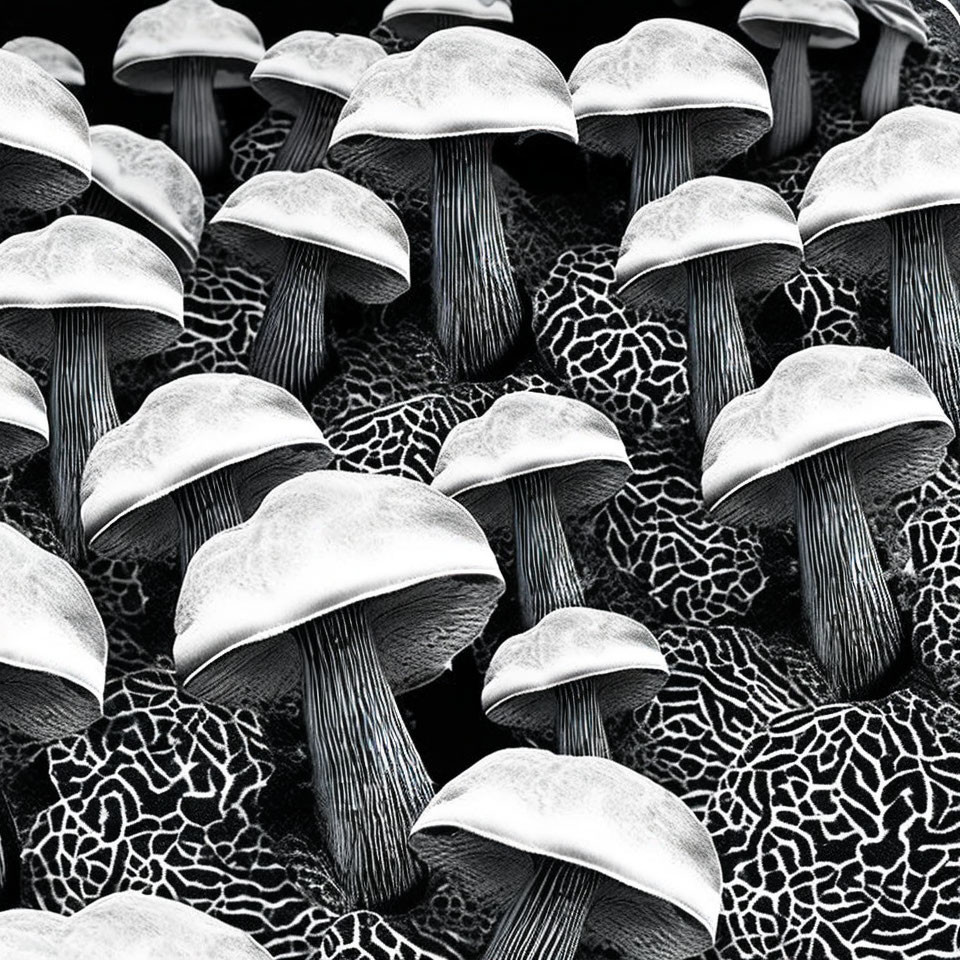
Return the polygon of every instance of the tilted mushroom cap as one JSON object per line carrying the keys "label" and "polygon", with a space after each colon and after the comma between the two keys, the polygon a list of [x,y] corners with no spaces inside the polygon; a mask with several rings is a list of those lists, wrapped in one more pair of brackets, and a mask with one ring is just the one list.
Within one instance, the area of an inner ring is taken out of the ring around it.
{"label": "tilted mushroom cap", "polygon": [[711,254],[726,254],[737,294],[743,297],[778,286],[797,273],[804,252],[795,217],[786,202],[774,191],[762,185],[712,175],[686,182],[664,197],[643,206],[633,215],[622,242],[616,272],[620,296],[651,307],[682,308],[686,307],[687,285],[686,263]]}
{"label": "tilted mushroom cap", "polygon": [[186,687],[196,694],[230,702],[268,698],[295,686],[301,673],[296,643],[283,631],[363,600],[386,679],[397,693],[424,684],[440,673],[451,658],[479,635],[505,586],[495,559],[479,527],[466,510],[421,483],[389,476],[324,471],[305,474],[282,484],[265,497],[258,511],[245,524],[211,537],[194,555],[185,575],[176,614],[175,658]]}
{"label": "tilted mushroom cap", "polygon": [[594,679],[601,712],[605,717],[642,705],[653,698],[666,681],[669,671],[656,639],[647,629],[632,619],[615,613],[580,607],[568,607],[552,611],[530,630],[505,640],[496,651],[487,670],[482,696],[482,707],[493,722],[518,729],[544,731],[553,729],[556,710],[554,689],[578,680]]}
{"label": "tilted mushroom cap", "polygon": [[219,88],[246,87],[252,69],[265,52],[261,35],[251,20],[241,13],[208,0],[167,0],[167,2],[141,11],[132,18],[120,38],[113,60],[113,78],[118,83],[139,90],[169,94],[173,88],[173,61],[187,57],[210,58],[219,61],[214,85]]}
{"label": "tilted mushroom cap", "polygon": [[173,492],[212,472],[231,466],[238,472],[236,487],[244,517],[252,513],[269,490],[290,477],[328,465],[334,452],[303,405],[283,388],[246,374],[190,374],[155,389],[128,421],[99,438],[86,463],[81,490],[81,514],[85,531],[95,549],[106,554],[159,556],[175,548],[178,534],[177,513],[171,497]]}
{"label": "tilted mushroom cap", "polygon": [[20,36],[4,43],[2,49],[25,56],[40,66],[61,83],[68,86],[81,87],[85,85],[85,75],[82,63],[70,50],[60,44],[45,38],[32,36]]}
{"label": "tilted mushroom cap", "polygon": [[93,183],[131,209],[146,222],[152,239],[164,248],[182,271],[191,269],[197,258],[205,219],[202,187],[187,163],[162,141],[145,137],[121,126],[105,124],[90,127]]}
{"label": "tilted mushroom cap", "polygon": [[274,273],[282,264],[288,240],[325,246],[333,255],[328,266],[328,282],[364,303],[388,302],[409,288],[409,242],[402,223],[392,208],[373,192],[333,172],[317,169],[304,172],[274,171],[257,174],[232,193],[210,221],[211,234],[238,256]]}
{"label": "tilted mushroom cap", "polygon": [[49,439],[49,431],[46,407],[42,394],[32,377],[4,357],[0,356],[0,465],[8,466],[46,447]]}
{"label": "tilted mushroom cap", "polygon": [[91,596],[77,573],[64,561],[37,546],[7,524],[0,524],[0,711],[0,719],[18,729],[44,739],[54,739],[82,729],[101,716],[107,652],[106,632]]}
{"label": "tilted mushroom cap", "polygon": [[26,356],[47,356],[53,348],[54,326],[50,311],[72,307],[104,308],[107,318],[110,355],[114,362],[150,354],[176,338],[183,327],[183,292],[181,279],[172,261],[153,243],[135,231],[101,218],[73,215],[61,217],[39,230],[13,235],[0,245],[0,341]]}
{"label": "tilted mushroom cap", "polygon": [[510,0],[393,0],[385,7],[380,22],[387,23],[400,35],[414,39],[419,39],[427,35],[435,28],[439,18],[448,18],[456,20],[501,23],[513,23],[513,14]]}
{"label": "tilted mushroom cap", "polygon": [[803,25],[809,28],[808,44],[812,47],[835,49],[851,45],[859,39],[859,23],[853,9],[846,0],[749,0],[741,11],[738,24],[751,39],[765,47],[777,49],[781,46],[784,29],[791,25]]}
{"label": "tilted mushroom cap", "polygon": [[[926,25],[922,17],[918,14],[909,0],[850,0],[854,7],[858,7],[871,15],[883,25],[906,35],[914,42],[926,46],[929,40]],[[953,13],[956,18],[956,11],[951,6],[950,0],[941,0]]]}
{"label": "tilted mushroom cap", "polygon": [[786,357],[762,386],[736,398],[721,410],[709,434],[704,451],[702,488],[706,506],[727,523],[773,525],[793,515],[793,485],[787,468],[798,461],[845,444],[862,503],[880,503],[915,486],[937,470],[955,431],[922,375],[905,360],[887,351],[862,347],[830,345],[808,348]]}
{"label": "tilted mushroom cap", "polygon": [[490,754],[440,789],[411,830],[411,847],[432,866],[462,875],[481,899],[504,907],[518,895],[532,868],[530,855],[552,858],[595,871],[601,878],[580,944],[619,955],[665,960],[695,956],[712,944],[720,907],[721,873],[716,851],[705,828],[682,801],[644,776],[609,760],[595,757],[559,756],[544,750],[514,748]]}
{"label": "tilted mushroom cap", "polygon": [[632,155],[636,142],[635,115],[668,111],[688,111],[694,167],[698,173],[714,171],[758,140],[772,125],[772,109],[766,79],[760,64],[747,49],[727,34],[699,24],[668,18],[657,18],[640,22],[622,38],[595,47],[582,57],[571,74],[569,83],[582,144],[590,150],[609,155]]}
{"label": "tilted mushroom cap", "polygon": [[615,425],[603,414],[577,400],[544,394],[521,392],[500,396],[481,417],[465,421],[452,428],[440,449],[432,486],[463,503],[488,531],[511,523],[511,498],[506,486],[509,479],[541,471],[550,471],[558,507],[562,515],[573,515],[585,512],[620,489],[633,470]]}

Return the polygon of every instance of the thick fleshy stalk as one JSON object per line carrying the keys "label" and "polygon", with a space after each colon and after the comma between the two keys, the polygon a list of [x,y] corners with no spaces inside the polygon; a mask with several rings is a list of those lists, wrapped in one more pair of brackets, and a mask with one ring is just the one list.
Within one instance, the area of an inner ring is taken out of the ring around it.
{"label": "thick fleshy stalk", "polygon": [[901,68],[911,38],[906,34],[883,24],[865,82],[861,92],[861,115],[871,123],[898,108],[900,96]]}
{"label": "thick fleshy stalk", "polygon": [[131,219],[130,209],[111,194],[96,184],[92,184],[83,196],[82,214],[124,224],[128,226]]}
{"label": "thick fleshy stalk", "polygon": [[493,136],[444,137],[433,141],[433,191],[432,202],[433,270],[432,280],[436,333],[455,379],[480,379],[492,371],[519,338],[522,320],[521,306],[511,268],[492,175]]}
{"label": "thick fleshy stalk", "polygon": [[555,723],[557,752],[561,754],[610,758],[609,743],[606,734],[594,678],[586,678],[561,685],[556,688],[557,714]]}
{"label": "thick fleshy stalk", "polygon": [[318,90],[304,95],[299,114],[295,118],[286,138],[272,160],[271,169],[304,172],[319,167],[327,153],[331,136],[345,101],[333,94]]}
{"label": "thick fleshy stalk", "polygon": [[780,49],[774,61],[770,83],[770,88],[773,111],[773,127],[769,135],[766,147],[769,157],[776,160],[807,140],[813,128],[813,105],[808,52],[810,27],[802,24],[787,24],[783,30]]}
{"label": "thick fleshy stalk", "polygon": [[796,498],[795,506],[804,614],[813,649],[843,697],[865,694],[880,681],[899,655],[901,643],[900,621],[888,590],[850,470],[847,448],[843,446],[800,460],[791,469],[795,482]]}
{"label": "thick fleshy stalk", "polygon": [[231,470],[229,467],[197,479],[177,489],[172,496],[178,519],[179,535],[178,547],[181,575],[185,574],[189,562],[201,545],[216,534],[244,522]]}
{"label": "thick fleshy stalk", "polygon": [[637,139],[633,157],[628,217],[646,204],[667,195],[677,187],[694,177],[688,113],[684,111],[660,111],[637,116]]}
{"label": "thick fleshy stalk", "polygon": [[226,151],[218,113],[214,83],[217,67],[216,60],[200,57],[188,57],[175,60],[173,64],[173,89],[170,128],[170,147],[184,159],[200,180],[208,180],[220,173],[224,166]]}
{"label": "thick fleshy stalk", "polygon": [[328,845],[348,898],[355,907],[386,909],[402,905],[424,880],[424,869],[406,844],[411,827],[434,793],[432,786],[384,676],[362,605],[357,604],[294,628],[303,667],[303,703],[317,805],[327,831]]}
{"label": "thick fleshy stalk", "polygon": [[0,790],[0,910],[19,906],[20,896],[20,845],[15,823],[3,794]]}

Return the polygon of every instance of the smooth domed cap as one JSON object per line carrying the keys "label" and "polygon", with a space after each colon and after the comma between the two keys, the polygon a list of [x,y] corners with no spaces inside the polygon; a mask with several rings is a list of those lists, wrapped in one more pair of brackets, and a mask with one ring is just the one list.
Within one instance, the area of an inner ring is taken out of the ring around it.
{"label": "smooth domed cap", "polygon": [[168,2],[144,10],[133,17],[123,32],[113,58],[113,78],[118,83],[139,90],[161,93],[173,92],[174,61],[193,57],[217,60],[218,67],[214,83],[219,89],[246,86],[252,69],[265,52],[261,35],[251,20],[241,13],[208,0],[168,0]]}
{"label": "smooth domed cap", "polygon": [[784,358],[762,386],[736,398],[721,410],[708,435],[704,451],[702,488],[706,506],[727,523],[775,524],[793,515],[793,486],[787,468],[798,461],[846,444],[855,482],[864,505],[882,502],[919,484],[937,470],[955,431],[923,376],[905,360],[887,351],[863,347],[829,345],[808,348]]}
{"label": "smooth domed cap", "polygon": [[154,390],[130,419],[101,437],[93,448],[85,466],[81,491],[81,515],[86,536],[97,552],[117,556],[160,556],[176,548],[179,531],[173,492],[217,470],[231,466],[243,516],[251,515],[269,490],[293,476],[325,467],[335,454],[303,405],[284,388],[248,375],[219,373],[186,375]]}
{"label": "smooth domed cap", "polygon": [[432,487],[462,502],[488,531],[510,524],[513,513],[507,480],[540,471],[550,471],[556,502],[563,516],[586,512],[620,489],[633,470],[616,426],[603,414],[578,400],[545,394],[520,392],[499,397],[482,416],[459,423],[448,434],[438,455]]}
{"label": "smooth domed cap", "polygon": [[60,44],[45,38],[33,36],[20,36],[4,43],[2,49],[27,57],[45,70],[58,81],[66,86],[81,87],[85,86],[85,75],[82,63],[70,50]]}
{"label": "smooth domed cap", "polygon": [[796,220],[787,203],[774,191],[759,184],[713,176],[687,181],[666,196],[641,207],[632,218],[624,236],[616,269],[619,297],[625,301],[654,308],[685,309],[687,294],[686,265],[694,259],[724,253],[738,297],[771,290],[798,272],[804,251]]}
{"label": "smooth domed cap", "polygon": [[571,74],[569,83],[582,144],[588,149],[610,155],[632,155],[636,142],[636,115],[669,111],[688,111],[694,164],[697,173],[712,172],[756,142],[772,126],[772,108],[766,79],[760,64],[746,48],[727,34],[699,24],[670,18],[644,20],[618,40],[595,47],[582,57]]}
{"label": "smooth domed cap", "polygon": [[328,266],[327,282],[365,303],[388,303],[409,288],[409,243],[403,224],[392,208],[375,193],[331,171],[317,169],[304,172],[274,171],[257,174],[232,193],[210,221],[210,234],[237,256],[275,273],[285,257],[288,241],[320,245],[332,253]]}
{"label": "smooth domed cap", "polygon": [[46,406],[41,392],[31,376],[4,357],[0,356],[0,465],[6,467],[46,447],[49,439],[49,432]]}
{"label": "smooth domed cap", "polygon": [[393,0],[385,7],[380,21],[388,25],[399,35],[409,39],[420,40],[435,30],[439,24],[449,25],[450,21],[468,23],[513,23],[513,14],[510,0]]}
{"label": "smooth domed cap", "polygon": [[81,106],[73,94],[35,62],[19,54],[0,50],[0,149],[5,148],[13,154],[4,162],[4,174],[0,181],[0,209],[20,208],[37,211],[52,209],[84,190],[90,182],[91,157],[87,119]]}
{"label": "smooth domed cap", "polygon": [[42,739],[53,739],[81,730],[101,716],[107,652],[105,629],[89,592],[77,573],[64,561],[42,549],[7,524],[0,524],[0,667],[0,719],[23,732]]}
{"label": "smooth domed cap", "polygon": [[[914,8],[910,0],[851,0],[853,6],[860,8],[879,21],[882,25],[907,36],[914,42],[926,46],[929,41],[926,25],[923,19]],[[944,5],[948,7],[956,19],[957,15],[949,0],[940,0]]]}
{"label": "smooth domed cap", "polygon": [[495,559],[478,525],[464,508],[419,482],[388,476],[325,471],[305,474],[279,486],[265,497],[259,509],[247,523],[212,537],[195,553],[185,575],[176,614],[175,660],[186,688],[197,695],[233,702],[273,697],[299,684],[299,652],[287,629],[363,601],[386,678],[397,693],[427,683],[480,634],[505,586]]}
{"label": "smooth domed cap", "polygon": [[482,695],[483,709],[492,721],[512,728],[542,732],[553,729],[556,711],[555,688],[578,680],[593,679],[601,712],[604,717],[643,705],[654,697],[666,681],[669,670],[658,643],[650,631],[629,617],[609,612],[581,607],[567,607],[552,611],[530,630],[505,640],[496,651],[487,670]]}
{"label": "smooth domed cap", "polygon": [[855,12],[846,0],[749,0],[742,9],[739,18],[739,26],[752,40],[767,48],[780,49],[784,29],[793,25],[805,26],[809,28],[808,42],[811,47],[834,49],[851,45],[859,39],[859,23]]}
{"label": "smooth domed cap", "polygon": [[581,866],[601,876],[580,944],[589,948],[600,944],[617,955],[655,957],[660,960],[696,956],[712,944],[721,904],[721,870],[713,842],[703,825],[681,800],[647,778],[612,761],[594,757],[559,756],[544,750],[516,748],[491,753],[439,790],[411,830],[411,846],[429,865],[463,875],[481,900],[493,899],[499,907],[514,901],[532,868],[527,855],[541,856]]}

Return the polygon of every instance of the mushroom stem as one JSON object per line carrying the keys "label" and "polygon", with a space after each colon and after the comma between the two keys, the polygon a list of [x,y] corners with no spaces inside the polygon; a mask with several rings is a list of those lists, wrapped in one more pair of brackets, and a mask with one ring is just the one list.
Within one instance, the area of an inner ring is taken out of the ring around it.
{"label": "mushroom stem", "polygon": [[329,848],[350,901],[357,907],[381,909],[401,904],[424,880],[424,869],[408,848],[407,839],[412,825],[434,793],[431,783],[404,723],[380,665],[363,606],[358,603],[294,628],[303,667],[303,702],[317,805],[327,830]]}
{"label": "mushroom stem", "polygon": [[804,613],[814,651],[843,697],[867,693],[893,664],[899,654],[901,637],[899,617],[891,599],[851,474],[847,446],[840,446],[801,460],[791,467],[796,493],[795,508]]}
{"label": "mushroom stem", "polygon": [[587,678],[560,685],[555,691],[557,703],[556,733],[557,753],[579,756],[595,756],[610,759],[609,745],[596,692],[596,684],[594,678]]}
{"label": "mushroom stem", "polygon": [[250,363],[250,373],[283,387],[302,400],[308,399],[320,378],[327,361],[325,325],[325,303],[329,257],[326,249],[316,244],[290,241],[285,256],[275,280],[271,295],[253,345]]}
{"label": "mushroom stem", "polygon": [[270,169],[303,172],[320,167],[328,149],[330,139],[344,103],[343,99],[324,91],[305,94],[300,112],[296,116],[286,138],[274,156]]}
{"label": "mushroom stem", "polygon": [[100,310],[73,308],[56,311],[50,379],[50,472],[54,505],[66,549],[72,557],[83,557],[84,546],[79,497],[82,474],[89,452],[99,438],[119,424],[112,387],[103,319]]}
{"label": "mushroom stem", "polygon": [[802,24],[786,24],[783,30],[780,49],[774,61],[770,84],[771,98],[774,118],[766,149],[770,159],[777,159],[806,141],[813,127],[813,105],[808,53],[810,27]]}
{"label": "mushroom stem", "polygon": [[509,482],[513,505],[518,591],[524,628],[531,628],[550,612],[563,607],[582,606],[584,602],[583,592],[565,534],[557,506],[552,481],[547,472],[540,471],[512,478]]}
{"label": "mushroom stem", "polygon": [[692,416],[698,439],[703,444],[718,413],[732,399],[754,388],[755,384],[748,350],[739,316],[727,257],[722,254],[699,257],[687,264],[688,296],[688,337],[690,396]]}
{"label": "mushroom stem", "polygon": [[903,61],[911,40],[909,35],[882,24],[878,41],[861,94],[861,115],[871,123],[898,108],[900,96],[900,74]]}
{"label": "mushroom stem", "polygon": [[170,126],[170,145],[187,163],[199,179],[207,179],[221,172],[225,158],[225,144],[220,124],[214,88],[217,65],[212,59],[200,57],[177,58],[173,63],[173,89]]}
{"label": "mushroom stem", "polygon": [[111,194],[93,182],[84,195],[82,212],[87,215],[127,225],[129,220],[128,209]]}
{"label": "mushroom stem", "polygon": [[634,151],[628,215],[632,216],[641,206],[667,195],[677,187],[693,178],[694,174],[688,115],[686,111],[661,111],[637,116],[637,139]]}
{"label": "mushroom stem", "polygon": [[0,790],[0,910],[18,906],[20,899],[20,844],[15,824],[5,797]]}
{"label": "mushroom stem", "polygon": [[177,513],[179,532],[178,547],[181,575],[185,574],[189,562],[201,545],[216,534],[242,523],[243,518],[231,470],[227,468],[198,478],[174,491],[172,498]]}
{"label": "mushroom stem", "polygon": [[432,283],[437,336],[455,379],[478,379],[488,374],[513,346],[521,331],[522,311],[509,260],[492,174],[492,136],[443,137],[433,141],[433,194],[432,198],[433,264]]}

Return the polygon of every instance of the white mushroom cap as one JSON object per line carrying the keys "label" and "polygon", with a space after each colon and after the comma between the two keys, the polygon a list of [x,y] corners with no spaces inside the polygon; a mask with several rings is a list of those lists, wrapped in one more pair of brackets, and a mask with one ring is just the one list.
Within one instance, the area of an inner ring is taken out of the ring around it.
{"label": "white mushroom cap", "polygon": [[250,19],[238,11],[224,7],[210,0],[167,0],[167,2],[144,10],[134,16],[123,32],[113,59],[113,77],[117,83],[140,90],[158,93],[171,93],[173,88],[173,61],[188,57],[207,58],[219,61],[214,85],[219,88],[245,87],[253,67],[265,53],[260,33]]}
{"label": "white mushroom cap", "polygon": [[434,30],[440,18],[451,19],[458,21],[484,23],[513,23],[513,14],[510,0],[393,0],[385,7],[380,22],[387,23],[402,37],[420,40]]}
{"label": "white mushroom cap", "polygon": [[493,752],[440,789],[411,830],[411,847],[432,866],[462,875],[481,900],[503,908],[517,897],[532,871],[531,855],[553,858],[593,871],[601,877],[580,945],[619,956],[672,960],[697,955],[712,944],[720,909],[721,871],[715,848],[706,829],[682,801],[647,778],[610,760],[594,757],[562,756],[541,750],[518,748]]}
{"label": "white mushroom cap", "polygon": [[604,717],[640,706],[653,698],[667,680],[669,670],[655,637],[647,629],[631,618],[610,612],[580,607],[567,607],[552,611],[530,630],[505,640],[496,651],[488,668],[482,693],[482,707],[492,721],[511,728],[543,732],[553,730],[556,713],[555,688],[578,680],[594,679],[601,712]]}
{"label": "white mushroom cap", "polygon": [[511,523],[511,497],[506,485],[509,479],[541,471],[550,471],[558,507],[562,515],[574,515],[588,511],[620,489],[633,470],[615,425],[603,414],[582,402],[564,397],[522,391],[499,397],[482,416],[459,423],[448,434],[438,455],[432,487],[462,502],[488,531]]}
{"label": "white mushroom cap", "polygon": [[0,355],[0,465],[8,466],[46,447],[49,439],[49,431],[46,406],[42,394],[33,378],[6,358]]}
{"label": "white mushroom cap", "polygon": [[[926,25],[923,19],[914,8],[910,0],[850,0],[854,7],[858,7],[874,17],[883,25],[906,35],[914,42],[926,46],[929,41]],[[956,19],[957,13],[948,0],[940,0],[949,8]]]}
{"label": "white mushroom cap", "polygon": [[774,191],[762,185],[712,175],[686,182],[664,197],[642,206],[633,216],[623,238],[616,270],[619,296],[625,301],[655,308],[686,308],[687,278],[685,267],[692,260],[715,254],[726,254],[737,295],[744,297],[772,289],[791,278],[799,269],[804,250],[795,218],[787,203]]}
{"label": "white mushroom cap", "polygon": [[179,523],[171,495],[177,490],[217,470],[233,466],[243,515],[251,515],[269,490],[293,476],[327,466],[334,454],[323,434],[301,403],[283,388],[246,374],[189,374],[155,389],[130,419],[101,437],[92,449],[85,467],[81,489],[81,515],[86,536],[98,551],[109,555],[156,557],[176,549]]}
{"label": "white mushroom cap", "polygon": [[806,26],[810,30],[808,41],[810,47],[835,49],[851,45],[859,39],[859,23],[855,12],[846,0],[748,0],[739,17],[739,26],[752,40],[765,47],[777,49],[781,46],[783,31],[787,26],[796,25]]}
{"label": "white mushroom cap", "polygon": [[421,483],[389,476],[324,471],[305,474],[280,485],[265,497],[259,509],[245,524],[213,536],[197,550],[185,574],[176,615],[175,659],[186,688],[198,695],[231,702],[269,698],[298,685],[301,664],[295,643],[284,631],[362,600],[387,680],[397,693],[427,683],[480,634],[505,586],[484,534],[466,510]]}
{"label": "white mushroom cap", "polygon": [[736,398],[720,411],[708,436],[704,450],[702,487],[704,502],[719,518],[732,524],[774,525],[793,515],[793,485],[787,467],[801,460],[846,444],[861,501],[869,508],[919,484],[937,470],[955,431],[922,375],[905,360],[887,351],[862,347],[829,345],[808,348],[784,358],[762,386]]}
{"label": "white mushroom cap", "polygon": [[582,56],[568,80],[582,143],[587,149],[609,155],[632,155],[636,142],[636,115],[659,112],[688,111],[695,172],[712,172],[759,140],[772,126],[772,108],[766,78],[760,65],[748,50],[727,34],[699,24],[670,18],[644,20],[618,40],[595,47]]}
{"label": "white mushroom cap", "polygon": [[61,938],[69,921],[68,917],[45,910],[14,908],[0,911],[0,942],[10,951],[9,960],[60,960],[59,948]]}
{"label": "white mushroom cap", "polygon": [[66,86],[81,87],[85,86],[85,75],[82,63],[70,50],[60,44],[45,38],[33,36],[20,36],[4,43],[2,49],[25,56],[35,62],[57,80]]}
{"label": "white mushroom cap", "polygon": [[375,193],[331,171],[317,169],[304,172],[274,171],[257,174],[233,192],[210,221],[211,235],[238,256],[273,273],[281,266],[289,241],[316,244],[333,253],[328,268],[328,282],[364,303],[382,303],[391,301],[409,288],[409,242],[402,223],[392,208]]}
{"label": "white mushroom cap", "polygon": [[0,524],[0,711],[0,720],[41,739],[53,739],[81,730],[101,716],[107,654],[107,641],[104,626],[89,592],[77,573],[64,561],[37,546],[9,525]]}

